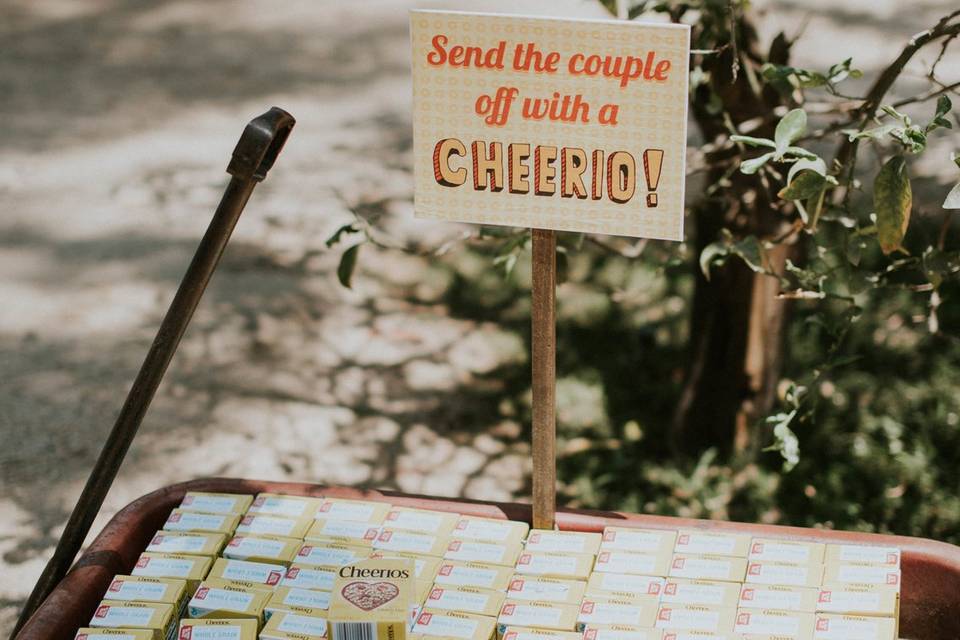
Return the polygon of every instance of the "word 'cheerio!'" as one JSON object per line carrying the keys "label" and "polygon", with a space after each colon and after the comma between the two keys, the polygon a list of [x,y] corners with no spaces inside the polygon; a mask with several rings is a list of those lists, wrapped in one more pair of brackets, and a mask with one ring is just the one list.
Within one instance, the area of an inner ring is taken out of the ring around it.
{"label": "word 'cheerio!'", "polygon": [[[435,143],[433,155],[434,178],[439,185],[452,188],[464,186],[472,175],[471,187],[476,191],[500,192],[506,189],[509,194],[548,196],[597,200],[606,199],[617,204],[628,203],[637,191],[637,160],[629,151],[619,150],[608,152],[598,149],[588,152],[582,148],[538,145],[520,142],[503,143],[498,141],[475,140],[470,143],[469,162],[467,146],[458,138],[446,138]],[[663,150],[649,149],[643,152],[644,173],[649,185],[655,185],[658,180],[663,156]],[[656,206],[656,198],[648,199],[647,206]]]}

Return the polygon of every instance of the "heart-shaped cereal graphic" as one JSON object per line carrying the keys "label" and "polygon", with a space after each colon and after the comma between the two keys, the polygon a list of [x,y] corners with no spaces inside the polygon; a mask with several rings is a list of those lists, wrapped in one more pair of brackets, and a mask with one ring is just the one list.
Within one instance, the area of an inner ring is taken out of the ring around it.
{"label": "heart-shaped cereal graphic", "polygon": [[370,611],[392,600],[398,596],[399,590],[396,585],[386,582],[369,583],[365,582],[350,582],[341,589],[341,593],[347,601],[366,611]]}

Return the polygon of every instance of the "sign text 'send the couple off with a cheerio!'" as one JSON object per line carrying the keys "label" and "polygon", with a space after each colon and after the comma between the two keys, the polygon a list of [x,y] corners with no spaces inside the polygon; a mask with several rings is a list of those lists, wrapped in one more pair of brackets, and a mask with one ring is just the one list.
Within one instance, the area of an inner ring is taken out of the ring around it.
{"label": "sign text 'send the couple off with a cheerio!'", "polygon": [[445,219],[676,239],[682,232],[682,202],[685,137],[688,30],[671,25],[641,25],[625,22],[574,21],[441,12],[412,12],[411,22],[413,46],[416,170],[416,209],[419,216]]}

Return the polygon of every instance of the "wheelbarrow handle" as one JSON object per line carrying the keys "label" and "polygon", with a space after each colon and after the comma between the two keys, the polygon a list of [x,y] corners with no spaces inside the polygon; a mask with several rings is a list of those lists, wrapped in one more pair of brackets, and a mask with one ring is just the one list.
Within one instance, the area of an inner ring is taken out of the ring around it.
{"label": "wheelbarrow handle", "polygon": [[278,107],[273,107],[268,111],[248,123],[232,154],[232,158],[227,168],[227,173],[240,180],[250,180],[263,181],[283,147],[295,123],[293,116]]}
{"label": "wheelbarrow handle", "polygon": [[55,550],[28,599],[14,629],[14,636],[68,572],[99,511],[173,356],[226,246],[234,228],[256,184],[263,180],[279,154],[296,120],[289,114],[275,107],[248,123],[240,138],[227,169],[231,177],[222,198],[168,309],[154,339],[69,519]]}

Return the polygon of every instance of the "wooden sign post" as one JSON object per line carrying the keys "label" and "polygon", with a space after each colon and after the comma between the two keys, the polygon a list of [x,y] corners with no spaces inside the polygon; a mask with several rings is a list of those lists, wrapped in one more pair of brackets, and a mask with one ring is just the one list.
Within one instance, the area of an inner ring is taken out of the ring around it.
{"label": "wooden sign post", "polygon": [[609,20],[592,21],[435,11],[411,11],[411,31],[414,96],[414,133],[415,215],[425,218],[532,229],[532,343],[533,527],[554,528],[556,484],[556,323],[556,230],[672,240],[682,240],[689,35],[689,26]]}

